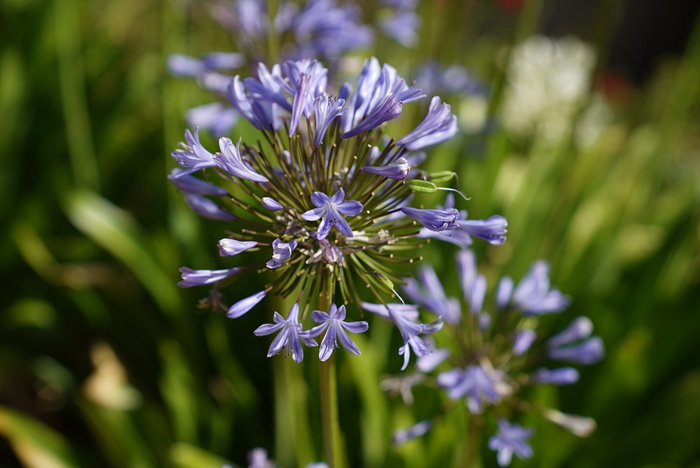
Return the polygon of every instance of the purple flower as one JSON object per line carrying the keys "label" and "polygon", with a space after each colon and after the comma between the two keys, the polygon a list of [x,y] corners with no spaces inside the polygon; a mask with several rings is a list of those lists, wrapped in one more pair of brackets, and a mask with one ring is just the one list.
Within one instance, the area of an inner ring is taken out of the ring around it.
{"label": "purple flower", "polygon": [[411,277],[407,279],[403,289],[410,300],[428,309],[437,315],[442,316],[447,323],[454,324],[459,323],[461,314],[461,308],[459,302],[456,298],[446,296],[444,289],[437,275],[431,266],[427,265],[419,269],[418,276],[420,283]]}
{"label": "purple flower", "polygon": [[182,169],[174,168],[168,176],[168,179],[181,191],[189,194],[200,195],[223,196],[228,195],[228,192],[224,189],[191,175],[188,171]]}
{"label": "purple flower", "polygon": [[391,117],[392,113],[401,112],[400,108],[396,109],[396,105],[412,101],[424,97],[422,90],[407,86],[403,79],[399,77],[395,69],[387,64],[380,68],[377,58],[371,58],[365,62],[357,81],[357,89],[348,102],[348,110],[343,114],[342,127],[345,133],[342,138],[348,138],[363,131],[357,132],[353,128],[359,125],[364,119],[372,119],[372,123],[362,125],[366,129],[373,128],[382,123],[382,117],[386,121],[397,116]]}
{"label": "purple flower", "polygon": [[438,207],[438,211],[457,213],[456,219],[450,225],[449,231],[438,231],[432,230],[427,226],[425,226],[429,229],[421,231],[420,236],[425,237],[436,238],[447,241],[460,247],[464,247],[472,244],[471,236],[475,236],[483,239],[494,245],[499,245],[504,243],[506,239],[505,235],[506,231],[507,221],[502,217],[497,215],[493,216],[486,220],[467,220],[467,210],[461,210],[457,212],[454,208],[454,197],[451,193],[446,198],[444,207]]}
{"label": "purple flower", "polygon": [[267,262],[266,265],[268,268],[273,269],[281,266],[285,261],[289,259],[292,253],[297,246],[297,241],[292,239],[289,243],[284,243],[278,238],[272,242],[273,254],[272,259]]}
{"label": "purple flower", "polygon": [[601,360],[605,353],[604,345],[600,337],[594,336],[583,341],[577,344],[558,347],[549,348],[549,357],[553,359],[583,364],[592,364]]}
{"label": "purple flower", "polygon": [[420,16],[412,11],[401,11],[387,17],[380,18],[379,23],[382,30],[386,35],[394,39],[405,47],[410,48],[414,46],[418,39],[418,35],[417,31],[420,26]]}
{"label": "purple flower", "polygon": [[497,461],[500,466],[506,466],[510,464],[513,454],[517,455],[520,459],[526,459],[531,457],[533,453],[532,449],[526,441],[533,433],[532,429],[525,428],[515,423],[511,424],[506,420],[501,418],[498,422],[498,430],[497,434],[491,437],[488,442],[490,450],[497,451]]}
{"label": "purple flower", "polygon": [[311,77],[305,73],[301,73],[299,77],[298,87],[294,96],[292,111],[289,127],[289,137],[292,137],[296,131],[302,114],[306,108],[310,101],[310,83]]}
{"label": "purple flower", "polygon": [[199,140],[198,129],[195,129],[194,135],[188,130],[185,131],[186,144],[181,143],[182,149],[175,150],[171,154],[179,165],[187,169],[191,173],[209,167],[217,166],[214,160],[214,155],[203,147]]}
{"label": "purple flower", "polygon": [[328,197],[325,193],[319,192],[314,192],[311,197],[311,201],[317,208],[307,211],[302,214],[303,219],[310,221],[314,221],[321,219],[317,234],[317,239],[321,240],[326,238],[330,232],[332,226],[335,226],[341,233],[347,237],[353,237],[353,233],[351,228],[348,223],[342,215],[351,216],[356,216],[361,212],[363,207],[360,202],[352,200],[348,201],[344,201],[345,197],[344,189],[340,188],[332,197]]}
{"label": "purple flower", "polygon": [[[549,274],[549,268],[546,262],[542,261],[534,262],[532,267],[515,288],[509,301],[516,307],[522,309],[526,315],[536,315],[559,312],[569,305],[569,298],[556,289],[550,289]],[[498,295],[500,304],[506,303],[505,299],[509,284],[506,282],[503,286],[499,285],[499,289],[503,288]]]}
{"label": "purple flower", "polygon": [[194,212],[205,218],[214,220],[227,221],[232,221],[236,218],[232,214],[218,206],[217,204],[203,196],[192,194],[188,194],[185,198],[186,203],[192,208]]}
{"label": "purple flower", "polygon": [[514,338],[513,353],[516,357],[522,355],[529,350],[532,344],[535,340],[537,336],[536,332],[531,329],[524,329],[517,332]]}
{"label": "purple flower", "polygon": [[289,103],[283,92],[281,69],[280,64],[275,64],[270,72],[263,63],[258,63],[258,78],[244,78],[243,83],[250,96],[257,101],[266,101],[275,104],[288,111],[292,111],[292,107]]}
{"label": "purple flower", "polygon": [[267,209],[272,211],[276,211],[283,210],[284,206],[282,205],[274,199],[270,197],[262,197],[261,201],[263,206]]}
{"label": "purple flower", "polygon": [[248,452],[248,468],[274,468],[274,464],[268,459],[268,455],[266,450],[262,448],[256,448]]}
{"label": "purple flower", "polygon": [[293,54],[298,57],[312,56],[322,58],[338,58],[346,51],[365,46],[372,42],[372,34],[370,29],[359,22],[359,9],[354,5],[344,5],[339,8],[334,0],[309,0],[299,14],[292,18],[286,20],[296,40],[298,48]]}
{"label": "purple flower", "polygon": [[397,145],[405,146],[408,149],[414,151],[442,142],[454,136],[457,131],[457,119],[455,115],[451,113],[451,107],[447,104],[441,104],[440,98],[436,96],[432,99],[428,114],[422,122],[410,133],[397,141]]}
{"label": "purple flower", "polygon": [[489,365],[470,365],[463,369],[457,368],[438,374],[437,382],[440,386],[446,389],[449,397],[455,400],[466,398],[468,407],[471,413],[476,414],[481,413],[485,404],[498,404],[504,396],[511,392],[511,388],[506,381],[505,374],[501,371],[493,368]]}
{"label": "purple flower", "polygon": [[495,215],[485,220],[473,220],[461,219],[457,221],[458,229],[472,236],[478,237],[487,241],[493,245],[502,245],[506,240],[506,235],[507,220],[503,217],[499,215]]}
{"label": "purple flower", "polygon": [[240,81],[240,77],[237,75],[230,81],[226,90],[226,97],[234,108],[247,120],[256,128],[260,130],[266,130],[270,128],[277,129],[281,125],[275,109],[273,109],[273,103],[260,99],[249,99],[246,93],[244,84]]}
{"label": "purple flower", "polygon": [[219,167],[231,175],[256,182],[263,183],[268,182],[267,178],[252,170],[242,159],[240,151],[240,141],[234,146],[230,138],[222,137],[219,141],[221,152],[216,154],[214,159]]}
{"label": "purple flower", "polygon": [[531,380],[536,383],[562,385],[567,385],[576,383],[579,379],[579,372],[575,368],[569,367],[565,367],[561,368],[553,369],[541,368],[535,371],[531,376]]}
{"label": "purple flower", "polygon": [[314,100],[316,124],[314,139],[314,143],[316,147],[320,146],[327,131],[334,119],[342,114],[344,111],[345,99],[335,99],[328,96],[324,93]]}
{"label": "purple flower", "polygon": [[327,330],[319,349],[319,359],[322,361],[329,359],[335,349],[338,348],[338,340],[347,351],[353,354],[357,355],[361,354],[359,349],[353,341],[348,336],[346,331],[354,333],[361,333],[368,330],[368,323],[365,321],[351,322],[345,322],[346,312],[344,304],[338,308],[332,303],[329,314],[323,311],[316,310],[312,312],[311,316],[314,322],[321,324],[305,332],[306,336],[313,338],[320,335],[323,331]]}
{"label": "purple flower", "polygon": [[218,241],[218,246],[220,256],[233,256],[256,246],[258,242],[252,241],[240,241],[233,239],[225,238]]}
{"label": "purple flower", "polygon": [[373,129],[388,121],[395,119],[401,114],[402,108],[402,102],[396,100],[395,95],[389,95],[384,100],[380,106],[378,107],[357,125],[352,129],[342,134],[340,138],[347,139]]}
{"label": "purple flower", "polygon": [[417,323],[418,317],[418,307],[414,305],[398,304],[375,304],[363,302],[360,304],[365,310],[379,315],[392,321],[398,328],[403,340],[404,345],[399,348],[399,355],[404,355],[404,361],[401,371],[406,368],[410,359],[410,349],[412,348],[414,352],[417,356],[423,356],[432,352],[432,346],[424,341],[418,336],[421,334],[430,334],[439,331],[443,325],[441,317],[429,324]]}
{"label": "purple flower", "polygon": [[227,316],[229,318],[236,318],[240,317],[249,311],[263,299],[266,295],[267,291],[263,290],[239,301],[234,304],[228,309]]}
{"label": "purple flower", "polygon": [[411,170],[411,166],[405,158],[401,157],[389,165],[383,166],[365,166],[361,168],[362,171],[395,180],[405,180]]}
{"label": "purple flower", "polygon": [[285,320],[278,312],[274,312],[273,320],[275,324],[263,324],[254,331],[255,336],[265,336],[279,331],[279,333],[274,339],[269,347],[267,356],[270,357],[277,354],[285,347],[287,356],[291,353],[294,361],[300,363],[303,359],[304,354],[302,345],[302,341],[306,346],[317,346],[317,343],[303,332],[301,324],[298,321],[299,307],[298,303],[294,303],[287,318]]}
{"label": "purple flower", "polygon": [[394,432],[392,439],[392,443],[395,445],[401,445],[412,439],[423,436],[430,429],[432,425],[431,421],[427,420],[423,420],[406,429],[400,429]]}
{"label": "purple flower", "polygon": [[472,251],[464,249],[459,251],[456,257],[459,276],[464,298],[470,305],[470,313],[475,314],[479,314],[482,310],[487,288],[486,278],[482,275],[477,273],[476,266],[476,261]]}
{"label": "purple flower", "polygon": [[547,341],[547,345],[550,347],[558,347],[587,338],[592,334],[593,326],[591,320],[586,317],[582,316],[573,320],[568,327]]}
{"label": "purple flower", "polygon": [[186,267],[182,267],[178,270],[181,272],[182,280],[177,285],[183,288],[186,288],[214,283],[220,281],[236,274],[239,272],[240,268],[235,268],[216,270],[196,270]]}
{"label": "purple flower", "polygon": [[432,209],[423,209],[408,207],[404,207],[400,210],[405,214],[413,218],[418,221],[430,231],[439,232],[447,230],[452,230],[458,227],[456,223],[460,212],[453,208],[444,210]]}
{"label": "purple flower", "polygon": [[228,134],[238,120],[238,115],[232,107],[216,102],[195,107],[186,111],[185,118],[189,126],[202,128],[208,131],[216,137],[220,137]]}

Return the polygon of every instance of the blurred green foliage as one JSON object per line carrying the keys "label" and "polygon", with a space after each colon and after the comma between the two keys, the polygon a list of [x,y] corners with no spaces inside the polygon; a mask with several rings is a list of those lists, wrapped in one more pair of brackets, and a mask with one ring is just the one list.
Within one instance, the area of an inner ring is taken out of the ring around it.
{"label": "blurred green foliage", "polygon": [[[182,138],[184,109],[210,100],[194,83],[167,77],[164,64],[170,52],[197,54],[229,48],[229,38],[215,26],[201,3],[144,1],[6,0],[0,4],[0,115],[4,116],[0,137],[0,180],[4,195],[0,210],[8,239],[0,245],[3,293],[0,329],[0,465],[36,467],[219,467],[227,460],[243,463],[248,449],[265,446],[284,467],[322,458],[316,386],[318,371],[281,358],[266,359],[266,342],[251,335],[259,319],[247,316],[234,321],[196,307],[202,291],[177,289],[178,267],[208,268],[216,264],[214,247],[222,225],[197,219],[166,183],[166,171],[173,166],[169,153]],[[590,93],[555,142],[536,132],[518,136],[496,123],[484,134],[463,136],[430,151],[442,169],[451,164],[458,172],[460,187],[472,198],[469,215],[478,218],[498,212],[509,219],[509,238],[505,247],[476,247],[490,281],[503,273],[519,278],[536,258],[551,262],[553,283],[574,299],[558,326],[578,315],[589,315],[607,345],[607,359],[584,372],[579,385],[536,395],[568,412],[593,416],[599,431],[583,441],[555,427],[535,420],[534,459],[514,462],[513,467],[661,467],[700,466],[700,198],[700,28],[696,28],[684,56],[661,67],[651,82],[612,107],[613,115],[592,144],[581,145],[574,136],[595,93]],[[380,377],[399,368],[390,326],[374,322],[370,336],[357,337],[363,356],[340,360],[341,421],[352,466],[448,466],[452,444],[462,444],[466,425],[460,412],[449,412],[430,434],[396,449],[389,444],[391,432],[431,413],[437,404],[428,389],[416,389],[417,405],[411,409],[379,388]],[[426,57],[466,66],[491,87],[490,117],[494,119],[510,84],[505,73],[513,46],[535,34],[543,3],[530,0],[519,15],[500,11],[493,2],[422,2],[423,40],[413,52],[382,41],[370,53],[394,65],[407,77]],[[453,274],[445,251],[430,246],[446,279]],[[605,18],[591,28],[604,57]],[[238,294],[257,288],[254,277],[239,285]],[[495,466],[494,454],[484,452],[484,466]]]}

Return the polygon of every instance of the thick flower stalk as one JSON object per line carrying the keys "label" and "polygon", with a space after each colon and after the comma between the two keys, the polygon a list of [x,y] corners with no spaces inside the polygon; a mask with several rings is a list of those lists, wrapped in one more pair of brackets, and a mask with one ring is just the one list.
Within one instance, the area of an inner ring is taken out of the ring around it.
{"label": "thick flower stalk", "polygon": [[[498,463],[502,466],[509,465],[513,455],[528,459],[533,453],[527,441],[534,431],[507,421],[521,411],[534,412],[580,436],[587,436],[595,427],[595,422],[589,418],[565,414],[550,408],[543,409],[529,403],[521,390],[537,385],[569,385],[578,382],[580,372],[570,364],[593,364],[602,359],[604,352],[602,340],[592,334],[594,324],[586,317],[575,318],[564,330],[552,336],[546,332],[546,315],[562,312],[571,301],[568,297],[550,286],[548,265],[543,261],[537,261],[517,285],[507,276],[498,282],[493,303],[487,304],[487,279],[478,272],[474,254],[468,249],[458,251],[456,259],[461,293],[459,298],[448,296],[431,266],[420,268],[416,279],[407,280],[404,290],[407,298],[444,319],[445,325],[441,336],[436,336],[438,350],[417,360],[418,372],[403,378],[413,383],[434,382],[448,400],[464,404],[471,415],[492,415],[498,418],[498,433],[489,439],[489,447],[497,453]],[[410,390],[402,389],[402,393],[410,395]],[[399,383],[392,386],[401,388]]]}
{"label": "thick flower stalk", "polygon": [[[221,289],[249,273],[264,273],[267,283],[262,290],[239,298],[225,310],[232,319],[249,312],[269,294],[294,298],[299,310],[285,321],[286,336],[300,337],[289,344],[295,360],[303,355],[298,347],[325,331],[322,360],[334,351],[336,338],[350,353],[360,353],[344,332],[362,333],[367,327],[345,322],[345,304],[350,314],[362,302],[375,303],[377,313],[395,322],[406,344],[400,351],[407,363],[411,350],[420,357],[432,349],[419,336],[437,331],[442,321],[427,325],[416,322],[418,312],[387,305],[395,294],[394,284],[402,282],[406,265],[420,259],[415,250],[426,242],[423,226],[445,235],[443,239],[463,246],[471,242],[469,234],[504,240],[505,220],[477,232],[462,225],[465,214],[453,208],[437,210],[411,206],[416,186],[423,192],[439,193],[431,175],[416,169],[414,151],[446,140],[456,132],[456,123],[449,106],[435,99],[424,122],[402,138],[393,139],[383,134],[383,123],[400,116],[403,105],[424,97],[421,91],[407,84],[392,67],[371,59],[366,62],[354,86],[347,83],[332,95],[327,86],[327,70],[317,61],[290,61],[269,68],[260,64],[258,78],[231,78],[226,91],[231,107],[260,132],[256,143],[221,137],[216,153],[206,149],[197,132],[186,131],[186,142],[172,154],[179,166],[170,173],[170,180],[185,193],[187,202],[201,216],[226,222],[227,237],[218,241],[218,250],[228,268],[220,270],[194,270],[184,267],[182,286],[213,285],[210,304],[221,304]],[[300,328],[317,303],[332,307],[311,315],[317,324],[310,336]],[[267,332],[283,328],[282,316],[275,316],[275,324],[258,331]],[[288,345],[286,338],[271,348],[271,353]],[[462,234],[449,238],[449,232]]]}

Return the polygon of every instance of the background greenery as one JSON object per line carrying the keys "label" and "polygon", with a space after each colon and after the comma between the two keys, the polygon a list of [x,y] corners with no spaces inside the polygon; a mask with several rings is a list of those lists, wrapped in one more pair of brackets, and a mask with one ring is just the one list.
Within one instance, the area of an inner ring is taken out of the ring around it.
{"label": "background greenery", "polygon": [[[182,138],[184,109],[211,99],[193,83],[168,77],[164,64],[170,52],[200,53],[230,48],[230,39],[210,20],[202,3],[144,1],[4,0],[0,5],[0,186],[4,187],[0,211],[7,236],[0,246],[2,297],[0,327],[0,466],[54,467],[218,467],[226,459],[243,465],[248,449],[265,446],[284,467],[322,458],[314,369],[295,366],[292,360],[264,358],[268,342],[251,334],[261,320],[250,315],[234,321],[195,307],[203,291],[177,289],[178,267],[210,268],[217,264],[214,246],[222,231],[221,223],[198,220],[166,182],[166,172],[174,165],[169,153]],[[492,279],[503,273],[519,278],[536,258],[551,262],[553,283],[574,299],[569,311],[556,324],[563,327],[574,315],[589,315],[607,346],[606,360],[583,371],[579,385],[532,395],[571,413],[593,416],[598,422],[598,432],[583,441],[553,426],[535,421],[534,458],[511,466],[630,467],[700,466],[700,142],[700,29],[696,27],[683,56],[662,60],[649,81],[608,97],[612,114],[593,143],[580,145],[573,132],[595,94],[592,89],[555,142],[536,131],[517,135],[490,118],[487,132],[458,138],[432,152],[441,169],[452,164],[459,172],[461,188],[471,197],[470,216],[483,217],[498,211],[509,219],[509,240],[503,248],[477,248],[483,271]],[[355,56],[375,55],[409,77],[425,58],[467,66],[490,90],[489,114],[495,117],[510,83],[504,75],[513,47],[540,31],[549,4],[532,0],[518,12],[501,10],[495,2],[422,2],[423,39],[413,51],[386,40]],[[362,358],[340,360],[341,418],[352,466],[436,466],[436,460],[449,460],[447,445],[461,441],[460,426],[393,449],[388,442],[392,431],[428,414],[435,404],[429,389],[416,392],[427,401],[411,409],[379,390],[379,378],[401,366],[388,327],[375,325],[371,337],[361,337]],[[619,2],[603,1],[584,24],[583,37],[596,45],[602,70]],[[454,270],[447,261],[435,265],[447,278]],[[495,455],[484,451],[484,466],[495,466]]]}

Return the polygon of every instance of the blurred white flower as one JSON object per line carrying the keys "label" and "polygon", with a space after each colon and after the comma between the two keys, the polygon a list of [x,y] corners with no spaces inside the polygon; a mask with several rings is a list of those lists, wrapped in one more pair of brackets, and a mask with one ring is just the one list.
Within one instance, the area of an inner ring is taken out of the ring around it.
{"label": "blurred white flower", "polygon": [[[501,114],[503,125],[511,132],[522,135],[536,134],[546,140],[555,141],[567,134],[574,118],[587,105],[592,73],[595,62],[595,55],[591,47],[578,39],[571,37],[552,39],[541,36],[533,36],[515,48],[512,54],[507,73],[509,85],[506,89]],[[587,143],[596,137],[608,121],[608,114],[600,107],[605,105],[601,100],[597,100],[590,119],[586,119],[585,128],[575,130],[581,137],[576,142]]]}

